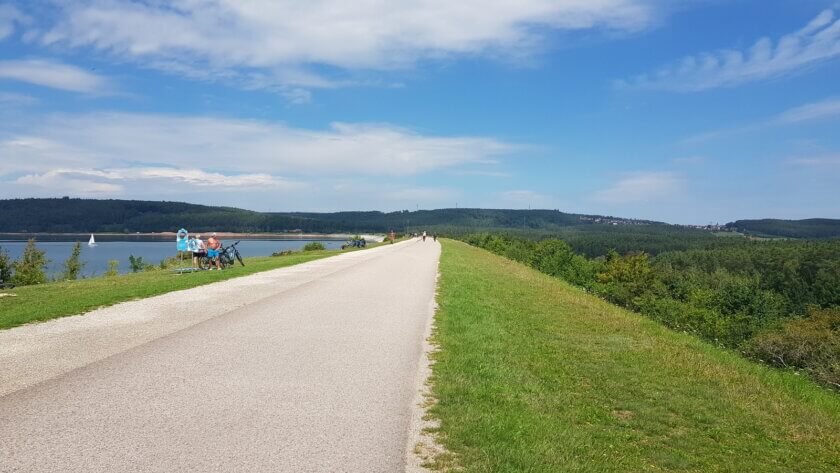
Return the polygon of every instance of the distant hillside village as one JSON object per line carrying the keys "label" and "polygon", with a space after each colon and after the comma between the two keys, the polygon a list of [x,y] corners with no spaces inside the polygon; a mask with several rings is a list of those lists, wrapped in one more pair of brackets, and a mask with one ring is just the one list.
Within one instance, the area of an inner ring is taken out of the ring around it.
{"label": "distant hillside village", "polygon": [[[661,224],[661,222],[657,222],[646,220],[616,217],[588,216],[580,216],[581,221],[589,223],[611,225],[615,226],[624,225],[644,225]],[[716,232],[731,231],[726,225],[716,224],[702,225],[680,224],[669,224],[678,227]]]}
{"label": "distant hillside village", "polygon": [[716,232],[734,231],[725,225],[715,224],[709,224],[707,225],[678,225],[686,228],[690,228],[709,231]]}
{"label": "distant hillside village", "polygon": [[590,223],[612,225],[616,226],[619,225],[651,225],[649,224],[660,223],[646,220],[631,219],[627,218],[594,216],[587,216],[580,216],[581,221]]}

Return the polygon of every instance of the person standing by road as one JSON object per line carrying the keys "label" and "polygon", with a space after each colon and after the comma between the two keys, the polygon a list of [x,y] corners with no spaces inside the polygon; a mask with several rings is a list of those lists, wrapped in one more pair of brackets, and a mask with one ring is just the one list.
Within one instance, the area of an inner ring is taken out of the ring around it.
{"label": "person standing by road", "polygon": [[426,241],[427,233],[426,231],[423,231],[422,236],[422,241],[424,242]]}
{"label": "person standing by road", "polygon": [[199,260],[206,255],[206,246],[204,242],[201,238],[201,234],[197,234],[188,241],[188,250],[192,252],[193,258],[193,267],[197,269],[199,268]]}
{"label": "person standing by road", "polygon": [[[216,269],[221,270],[219,254],[219,251],[222,245],[220,240],[217,238],[217,234],[214,232],[208,240],[207,243],[207,255],[211,261],[211,265],[215,262]],[[211,270],[214,268],[210,268]]]}

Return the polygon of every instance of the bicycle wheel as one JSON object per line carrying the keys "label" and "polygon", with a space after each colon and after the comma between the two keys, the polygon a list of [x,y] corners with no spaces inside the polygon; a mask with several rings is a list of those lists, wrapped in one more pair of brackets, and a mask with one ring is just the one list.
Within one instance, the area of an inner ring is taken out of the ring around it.
{"label": "bicycle wheel", "polygon": [[210,269],[211,265],[211,259],[206,256],[201,256],[198,261],[198,265],[199,269],[205,270]]}
{"label": "bicycle wheel", "polygon": [[242,258],[238,251],[235,251],[235,256],[236,258],[240,263],[243,267],[245,266]]}

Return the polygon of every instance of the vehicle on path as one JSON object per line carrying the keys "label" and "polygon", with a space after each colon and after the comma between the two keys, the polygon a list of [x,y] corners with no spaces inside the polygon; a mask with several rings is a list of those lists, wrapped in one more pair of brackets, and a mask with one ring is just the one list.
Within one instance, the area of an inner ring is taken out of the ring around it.
{"label": "vehicle on path", "polygon": [[[244,262],[237,248],[240,241],[238,241],[228,246],[223,246],[219,251],[219,257],[220,268],[225,269],[231,267],[238,261],[244,267]],[[199,259],[199,268],[204,269],[212,269],[213,264],[212,257],[204,256]]]}
{"label": "vehicle on path", "polygon": [[340,246],[342,250],[349,248],[362,248],[366,247],[366,241],[363,237],[359,236],[353,236]]}

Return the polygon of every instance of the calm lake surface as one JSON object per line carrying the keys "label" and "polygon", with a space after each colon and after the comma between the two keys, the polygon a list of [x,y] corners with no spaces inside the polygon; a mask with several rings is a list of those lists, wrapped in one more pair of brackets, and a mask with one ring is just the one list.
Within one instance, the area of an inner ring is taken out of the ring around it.
{"label": "calm lake surface", "polygon": [[[96,247],[88,247],[86,240],[82,242],[82,259],[86,264],[82,274],[87,277],[105,274],[109,260],[119,260],[119,272],[124,273],[131,271],[128,260],[129,255],[143,258],[144,262],[155,264],[168,257],[176,256],[176,241],[142,241],[134,239],[130,241],[98,241]],[[300,250],[307,242],[316,241],[321,242],[329,249],[339,249],[343,240],[265,239],[243,239],[237,247],[243,257],[266,256],[278,251],[287,250]],[[52,277],[60,274],[63,269],[63,263],[70,255],[75,241],[37,241],[36,246],[46,252],[46,257],[51,260],[47,268],[48,275]],[[27,242],[19,240],[0,240],[0,245],[14,260],[20,257]],[[224,246],[233,243],[237,240],[222,240]]]}

